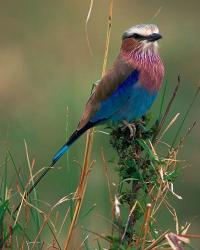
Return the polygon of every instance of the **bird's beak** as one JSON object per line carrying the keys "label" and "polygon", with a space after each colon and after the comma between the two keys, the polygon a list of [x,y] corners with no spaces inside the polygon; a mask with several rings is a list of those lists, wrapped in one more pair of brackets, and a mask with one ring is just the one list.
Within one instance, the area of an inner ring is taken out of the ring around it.
{"label": "bird's beak", "polygon": [[152,33],[154,34],[149,35],[147,39],[149,42],[153,42],[158,40],[162,38],[162,36],[161,35],[157,33]]}

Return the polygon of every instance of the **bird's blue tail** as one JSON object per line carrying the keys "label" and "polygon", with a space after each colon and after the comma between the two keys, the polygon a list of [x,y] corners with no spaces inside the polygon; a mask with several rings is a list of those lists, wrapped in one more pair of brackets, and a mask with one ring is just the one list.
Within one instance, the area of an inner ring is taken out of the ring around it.
{"label": "bird's blue tail", "polygon": [[68,140],[60,149],[54,156],[52,159],[52,163],[51,167],[52,166],[67,152],[68,152],[69,149],[72,144],[87,130],[95,125],[97,122],[96,123],[88,122],[84,127],[79,130],[74,131],[74,132],[70,137]]}
{"label": "bird's blue tail", "polygon": [[70,147],[66,144],[64,145],[60,148],[60,149],[54,156],[52,159],[52,163],[53,161],[54,163],[58,161],[62,156],[64,153],[68,152],[69,148]]}

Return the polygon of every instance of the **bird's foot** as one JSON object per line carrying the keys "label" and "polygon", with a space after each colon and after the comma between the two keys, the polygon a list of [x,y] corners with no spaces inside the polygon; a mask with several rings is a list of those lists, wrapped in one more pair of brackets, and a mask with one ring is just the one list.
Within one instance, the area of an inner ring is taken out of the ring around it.
{"label": "bird's foot", "polygon": [[125,120],[123,120],[124,127],[122,127],[122,131],[124,131],[127,127],[129,129],[130,133],[130,138],[133,139],[131,138],[135,137],[136,131],[136,127],[134,123],[130,123]]}

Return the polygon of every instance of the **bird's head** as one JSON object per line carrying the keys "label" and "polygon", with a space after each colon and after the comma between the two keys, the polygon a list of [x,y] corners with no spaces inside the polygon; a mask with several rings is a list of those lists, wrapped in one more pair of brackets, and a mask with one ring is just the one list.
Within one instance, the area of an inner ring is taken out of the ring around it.
{"label": "bird's head", "polygon": [[145,52],[147,51],[157,53],[158,43],[157,41],[162,38],[162,37],[159,32],[159,30],[157,26],[153,24],[141,24],[132,27],[125,31],[122,36],[122,45],[128,46],[130,50],[131,45],[133,46],[131,47],[141,50],[141,52]]}

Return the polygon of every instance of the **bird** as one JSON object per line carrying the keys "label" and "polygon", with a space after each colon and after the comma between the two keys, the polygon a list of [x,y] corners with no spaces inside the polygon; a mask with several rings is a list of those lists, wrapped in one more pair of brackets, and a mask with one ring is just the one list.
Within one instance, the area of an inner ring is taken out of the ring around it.
{"label": "bird", "polygon": [[64,153],[68,151],[71,145],[87,130],[97,125],[108,121],[117,122],[123,121],[127,126],[134,119],[139,118],[147,112],[153,103],[157,95],[164,77],[164,66],[158,52],[158,40],[162,38],[156,25],[152,24],[141,24],[132,27],[124,32],[122,36],[122,43],[119,54],[114,62],[112,66],[98,82],[94,92],[92,94],[87,102],[81,119],[75,132],[71,135],[69,139],[54,156],[51,163],[56,163]]}
{"label": "bird", "polygon": [[99,81],[87,102],[82,116],[75,131],[71,135],[68,140],[58,151],[53,157],[50,166],[38,177],[33,186],[29,189],[28,194],[32,191],[44,176],[69,149],[76,140],[89,129],[100,124],[110,121],[116,123],[125,122],[127,125],[135,119],[140,118],[149,110],[155,99],[162,84],[164,76],[164,66],[162,60],[159,55],[159,49],[158,42],[162,37],[156,24],[140,24],[134,26],[123,32],[120,51],[113,64]]}

